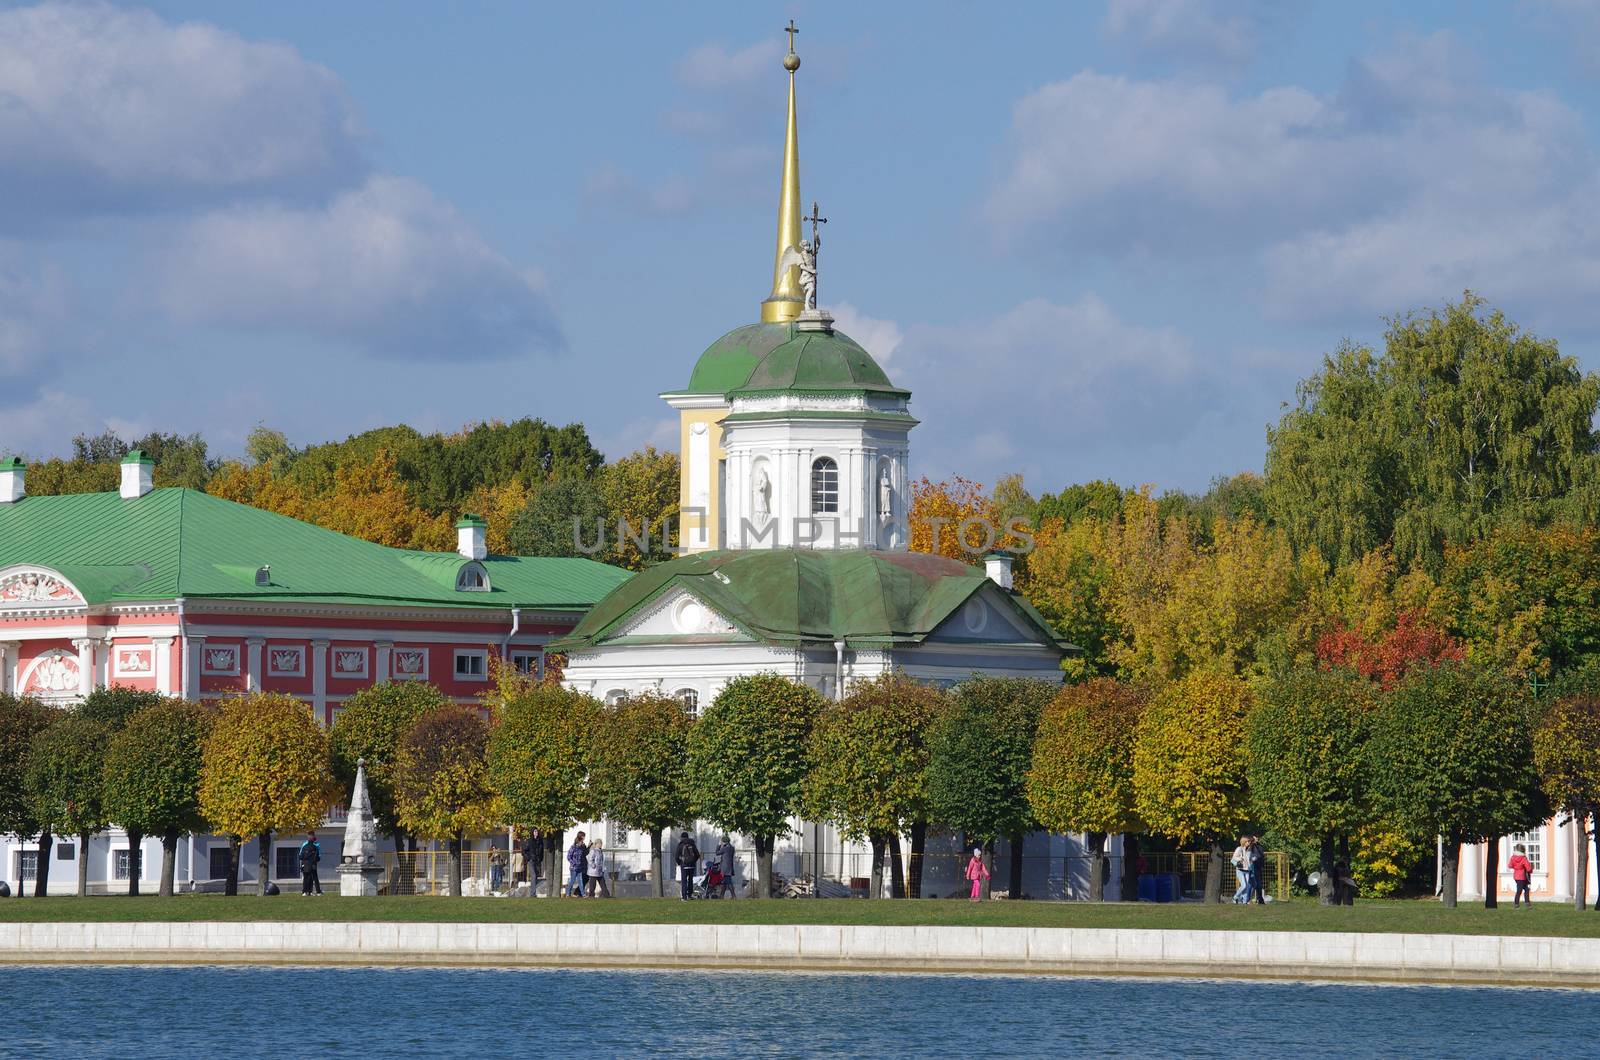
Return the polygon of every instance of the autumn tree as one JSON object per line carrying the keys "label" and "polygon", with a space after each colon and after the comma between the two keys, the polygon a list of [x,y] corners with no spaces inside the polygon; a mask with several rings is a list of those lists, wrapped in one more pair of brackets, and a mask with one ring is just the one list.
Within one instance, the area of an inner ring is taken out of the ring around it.
{"label": "autumn tree", "polygon": [[629,697],[603,709],[588,754],[588,784],[596,812],[631,829],[647,831],[650,837],[655,896],[664,896],[664,876],[662,870],[662,830],[691,817],[689,784],[684,765],[693,720],[680,700],[661,695],[643,694]]}
{"label": "autumn tree", "polygon": [[452,701],[433,685],[422,682],[381,682],[362,689],[345,701],[328,734],[332,770],[340,792],[347,793],[353,789],[358,763],[364,759],[369,796],[379,828],[393,837],[398,853],[415,850],[415,845],[399,822],[396,806],[396,774],[400,743],[418,719],[427,712],[446,705]]}
{"label": "autumn tree", "polygon": [[539,487],[512,521],[508,533],[508,544],[513,554],[523,556],[588,557],[598,559],[615,544],[615,521],[605,497],[598,485],[589,479],[556,479]]}
{"label": "autumn tree", "polygon": [[912,484],[908,519],[911,551],[932,553],[969,563],[1002,544],[1000,534],[1005,528],[996,527],[991,500],[982,485],[957,476],[948,481],[934,482],[925,477]]}
{"label": "autumn tree", "polygon": [[1336,868],[1341,843],[1348,858],[1349,836],[1368,820],[1370,782],[1364,745],[1372,712],[1373,686],[1351,670],[1300,666],[1265,684],[1248,718],[1247,728],[1249,792],[1255,818],[1277,835],[1294,842],[1314,845],[1319,852],[1319,904],[1331,905],[1336,903]]}
{"label": "autumn tree", "polygon": [[897,898],[907,894],[899,857],[899,836],[908,830],[912,833],[912,896],[920,895],[920,877],[928,815],[926,779],[931,731],[945,712],[947,695],[935,687],[894,672],[854,685],[843,700],[825,705],[810,738],[812,767],[803,784],[803,803],[808,816],[836,823],[845,839],[870,842],[872,849],[871,894],[881,894],[886,849],[894,849],[893,892]]}
{"label": "autumn tree", "polygon": [[1412,669],[1467,658],[1463,645],[1441,629],[1430,625],[1417,612],[1407,611],[1398,615],[1393,628],[1374,636],[1365,636],[1355,629],[1341,627],[1323,635],[1318,641],[1317,656],[1324,666],[1345,669],[1384,687],[1392,686]]}
{"label": "autumn tree", "polygon": [[[59,712],[35,699],[0,692],[0,834],[10,834],[24,839],[44,833],[44,824],[37,814],[37,804],[28,785],[29,765],[37,737],[60,719]],[[42,864],[35,875],[36,896],[43,896],[48,870]],[[45,861],[45,849],[49,844],[48,835],[43,835],[40,847],[39,862]]]}
{"label": "autumn tree", "polygon": [[143,690],[121,685],[95,687],[74,710],[77,714],[108,726],[113,732],[121,730],[135,714],[147,708],[165,703],[168,698],[165,694],[150,690]]}
{"label": "autumn tree", "polygon": [[[1585,908],[1592,817],[1600,808],[1600,699],[1590,693],[1559,697],[1539,712],[1531,736],[1534,764],[1551,808],[1570,817],[1579,831],[1574,896],[1575,907],[1580,910]],[[1600,895],[1595,907],[1600,910]]]}
{"label": "autumn tree", "polygon": [[1381,696],[1372,724],[1369,771],[1380,808],[1390,813],[1413,834],[1443,836],[1440,889],[1446,907],[1455,907],[1459,853],[1461,843],[1492,839],[1537,823],[1543,814],[1530,737],[1526,684],[1497,671],[1465,664],[1448,662],[1414,669]]}
{"label": "autumn tree", "polygon": [[1182,844],[1203,843],[1209,852],[1204,898],[1209,903],[1220,902],[1225,842],[1245,824],[1247,812],[1247,759],[1245,726],[1252,699],[1248,686],[1237,676],[1201,669],[1161,688],[1143,714],[1136,729],[1133,758],[1134,811],[1152,831],[1171,836]]}
{"label": "autumn tree", "polygon": [[[79,836],[78,862],[78,896],[88,896],[88,854],[90,837],[108,824],[103,798],[102,772],[112,731],[109,725],[74,710],[37,734],[29,750],[25,782],[33,803],[33,817],[51,834]],[[39,875],[48,880],[47,842],[41,842]]]}
{"label": "autumn tree", "polygon": [[427,839],[447,841],[451,864],[449,885],[451,897],[461,896],[463,838],[492,830],[503,822],[505,807],[491,778],[486,755],[490,730],[476,708],[450,704],[430,709],[416,720],[400,742],[395,767],[395,799],[399,823],[413,834]]}
{"label": "autumn tree", "polygon": [[204,741],[199,799],[201,814],[216,831],[229,836],[230,866],[227,893],[236,893],[239,845],[242,836],[255,835],[259,840],[258,880],[261,894],[265,894],[270,878],[271,833],[314,830],[338,796],[330,769],[326,734],[304,703],[286,694],[256,693],[226,702],[215,718]]}
{"label": "autumn tree", "polygon": [[[108,741],[103,778],[105,815],[130,833],[130,858],[137,859],[133,835],[157,834],[162,843],[162,861],[158,892],[163,898],[173,895],[177,845],[182,834],[202,830],[207,824],[200,811],[200,789],[205,746],[214,710],[196,703],[169,699],[139,711]],[[130,895],[138,892],[139,867],[136,860],[129,868]]]}
{"label": "autumn tree", "polygon": [[[1089,900],[1104,900],[1106,840],[1110,834],[1139,832],[1144,827],[1134,811],[1133,768],[1134,736],[1148,697],[1140,686],[1103,677],[1063,687],[1042,711],[1024,789],[1035,820],[1049,831],[1061,833],[1085,832],[1089,849]],[[1125,846],[1123,899],[1133,898],[1132,850]]]}
{"label": "autumn tree", "polygon": [[492,780],[505,800],[507,817],[522,827],[539,829],[554,841],[546,843],[550,880],[559,880],[558,863],[563,831],[592,808],[587,784],[590,741],[598,730],[601,713],[600,703],[587,694],[552,683],[539,684],[506,676],[495,702],[498,718],[488,742],[486,756]]}
{"label": "autumn tree", "polygon": [[677,537],[680,468],[678,457],[671,452],[658,453],[652,445],[602,467],[598,477],[598,489],[615,531],[617,522],[625,523],[630,532],[617,534],[605,558],[610,562],[634,570],[641,569],[647,562],[669,558]]}
{"label": "autumn tree", "polygon": [[1032,763],[1032,746],[1040,713],[1056,693],[1059,684],[1043,680],[975,676],[953,689],[952,702],[932,734],[927,776],[929,810],[933,818],[982,844],[986,863],[992,864],[993,841],[1002,836],[1010,839],[1011,857],[1009,887],[1013,896],[1022,893],[1023,837],[1036,826],[1025,788],[1027,775]]}
{"label": "autumn tree", "polygon": [[757,879],[752,896],[768,898],[773,884],[771,860],[775,839],[789,832],[789,819],[800,809],[802,783],[809,768],[809,740],[824,701],[817,691],[772,672],[736,677],[724,687],[690,732],[687,763],[692,801],[700,815],[725,831],[742,833],[751,839],[757,854]]}
{"label": "autumn tree", "polygon": [[1110,551],[1114,530],[1096,517],[1083,517],[1065,525],[1060,519],[1050,519],[1038,531],[1034,547],[1018,577],[1018,588],[1063,639],[1081,649],[1081,653],[1063,662],[1069,681],[1113,673],[1116,668],[1111,649],[1128,634],[1114,614],[1115,560]]}

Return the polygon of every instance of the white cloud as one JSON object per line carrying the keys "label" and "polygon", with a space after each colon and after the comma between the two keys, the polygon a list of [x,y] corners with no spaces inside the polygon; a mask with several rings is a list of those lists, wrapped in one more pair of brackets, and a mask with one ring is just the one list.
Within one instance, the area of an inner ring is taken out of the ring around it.
{"label": "white cloud", "polygon": [[1286,85],[1236,96],[1215,85],[1135,80],[1086,72],[1031,93],[1015,106],[1010,159],[984,210],[1003,241],[1020,246],[1211,261],[1242,253],[1269,271],[1267,306],[1296,316],[1340,316],[1401,309],[1422,297],[1433,303],[1471,284],[1493,299],[1524,291],[1539,304],[1575,306],[1600,264],[1600,232],[1595,221],[1600,171],[1583,116],[1550,93],[1501,90],[1479,77],[1473,58],[1445,34],[1352,63],[1343,85],[1330,95]]}
{"label": "white cloud", "polygon": [[868,316],[849,303],[839,303],[827,307],[835,319],[837,329],[849,336],[869,352],[880,365],[887,364],[904,339],[902,331],[894,321],[879,319]]}
{"label": "white cloud", "polygon": [[88,398],[81,392],[50,387],[35,391],[30,389],[19,402],[14,394],[0,400],[0,453],[28,458],[38,458],[56,454],[72,434],[81,430],[87,433],[96,433],[86,425],[93,424]]}
{"label": "white cloud", "polygon": [[47,215],[154,208],[247,194],[316,195],[359,179],[365,166],[360,153],[361,134],[352,105],[337,76],[284,45],[251,41],[201,23],[168,24],[150,12],[93,4],[47,4],[0,12],[0,224],[34,222]]}
{"label": "white cloud", "polygon": [[775,40],[764,40],[734,51],[719,42],[700,45],[680,61],[676,71],[679,81],[688,88],[705,91],[722,92],[746,87],[764,77],[770,77],[781,68],[779,62],[783,49]]}
{"label": "white cloud", "polygon": [[1259,5],[1249,0],[1110,0],[1100,27],[1105,35],[1153,53],[1180,59],[1236,64],[1249,60],[1254,53],[1257,41]]}
{"label": "white cloud", "polygon": [[180,321],[290,330],[351,341],[375,354],[462,362],[560,346],[561,338],[540,277],[513,265],[484,242],[456,211],[415,181],[379,175],[357,189],[337,195],[325,207],[309,209],[260,204],[207,213],[187,223],[160,259],[158,300]]}

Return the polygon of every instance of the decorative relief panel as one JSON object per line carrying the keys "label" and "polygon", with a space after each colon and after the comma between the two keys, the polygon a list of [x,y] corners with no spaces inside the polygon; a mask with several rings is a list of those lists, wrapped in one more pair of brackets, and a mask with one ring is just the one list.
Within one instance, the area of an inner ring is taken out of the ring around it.
{"label": "decorative relief panel", "polygon": [[62,604],[82,602],[82,598],[66,583],[46,573],[34,571],[24,571],[8,575],[0,580],[0,606],[14,606],[34,604]]}
{"label": "decorative relief panel", "polygon": [[240,650],[238,646],[222,646],[206,645],[201,650],[201,672],[206,675],[219,676],[238,676],[240,672]]}
{"label": "decorative relief panel", "polygon": [[305,647],[299,646],[269,645],[266,649],[266,674],[271,677],[305,677]]}
{"label": "decorative relief panel", "polygon": [[118,677],[149,677],[154,675],[154,647],[150,645],[134,645],[132,646],[115,646],[114,651],[114,675]]}
{"label": "decorative relief panel", "polygon": [[80,689],[81,671],[77,655],[64,649],[54,649],[43,654],[31,664],[21,683],[22,694],[53,698],[77,693]]}
{"label": "decorative relief panel", "polygon": [[368,649],[364,647],[333,647],[330,652],[330,664],[331,676],[338,679],[365,679],[368,675]]}
{"label": "decorative relief panel", "polygon": [[424,648],[405,648],[397,647],[392,650],[391,659],[392,680],[426,680],[428,676],[428,651]]}

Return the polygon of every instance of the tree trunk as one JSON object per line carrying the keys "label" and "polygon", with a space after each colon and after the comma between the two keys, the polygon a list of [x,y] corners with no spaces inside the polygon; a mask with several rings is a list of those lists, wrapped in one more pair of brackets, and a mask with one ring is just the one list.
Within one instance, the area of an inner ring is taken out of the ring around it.
{"label": "tree trunk", "polygon": [[887,843],[885,836],[880,833],[874,833],[868,837],[872,851],[872,857],[868,897],[876,898],[882,895],[882,885],[884,860]]}
{"label": "tree trunk", "polygon": [[92,833],[85,831],[79,833],[79,843],[77,873],[78,877],[77,888],[78,897],[88,897],[88,853]]}
{"label": "tree trunk", "polygon": [[1222,884],[1223,866],[1226,860],[1226,854],[1220,842],[1214,841],[1210,843],[1203,897],[1204,902],[1210,904],[1220,904],[1222,900]]}
{"label": "tree trunk", "polygon": [[547,846],[545,855],[548,863],[546,871],[547,887],[547,895],[552,898],[564,896],[565,873],[564,850],[565,852],[564,830],[558,828],[553,834],[553,843]]}
{"label": "tree trunk", "polygon": [[652,828],[650,833],[651,849],[651,873],[654,896],[658,898],[665,898],[665,883],[663,867],[662,828]]}
{"label": "tree trunk", "polygon": [[242,837],[237,835],[229,835],[229,859],[224,894],[228,896],[235,896],[238,892]]}
{"label": "tree trunk", "polygon": [[258,848],[258,896],[267,896],[271,873],[271,830],[264,830],[257,835]]}
{"label": "tree trunk", "polygon": [[1576,865],[1576,871],[1573,888],[1575,910],[1582,911],[1586,908],[1586,901],[1588,866],[1588,837],[1589,819],[1586,807],[1575,819],[1578,830],[1578,837]]}
{"label": "tree trunk", "polygon": [[753,837],[756,850],[758,882],[753,891],[753,898],[766,898],[771,896],[772,882],[772,859],[774,836],[758,835]]}
{"label": "tree trunk", "polygon": [[889,837],[891,873],[891,888],[892,896],[897,899],[905,898],[906,892],[901,839],[899,833],[891,833]]}
{"label": "tree trunk", "polygon": [[43,897],[47,896],[50,866],[52,859],[53,834],[49,828],[41,830],[36,861],[36,873],[34,891],[35,897]]}
{"label": "tree trunk", "polygon": [[1461,839],[1459,833],[1452,831],[1445,838],[1441,860],[1439,886],[1441,899],[1445,907],[1453,909],[1457,906],[1458,865]]}
{"label": "tree trunk", "polygon": [[1138,836],[1133,833],[1122,833],[1123,864],[1121,895],[1121,901],[1136,901],[1138,897]]}
{"label": "tree trunk", "polygon": [[1322,836],[1320,844],[1319,862],[1318,901],[1321,906],[1330,906],[1338,904],[1338,880],[1335,870],[1336,860],[1335,837],[1330,833]]}
{"label": "tree trunk", "polygon": [[1008,881],[1009,899],[1020,900],[1023,896],[1023,877],[1025,836],[1021,833],[1014,833],[1009,838],[1010,851]]}
{"label": "tree trunk", "polygon": [[128,852],[128,866],[129,874],[127,894],[131,897],[137,897],[140,893],[140,878],[142,874],[142,846],[143,834],[141,830],[129,829],[127,833],[129,845]]}
{"label": "tree trunk", "polygon": [[[1598,869],[1600,869],[1600,813],[1597,813],[1592,833],[1595,851],[1595,859]],[[1600,886],[1597,886],[1593,909],[1600,912]]]}
{"label": "tree trunk", "polygon": [[[1346,872],[1350,872],[1352,863],[1350,852],[1350,839],[1348,834],[1340,834],[1338,842],[1338,852],[1339,864],[1343,866]],[[1355,891],[1353,883],[1348,885],[1341,884],[1339,896],[1342,905],[1354,906]]]}
{"label": "tree trunk", "polygon": [[1485,908],[1497,908],[1499,839],[1495,837],[1488,840],[1485,845],[1484,902]]}
{"label": "tree trunk", "polygon": [[993,887],[992,885],[994,869],[994,839],[983,842],[982,848],[982,859],[986,872],[982,882],[980,893],[982,900],[987,901],[991,899]]}
{"label": "tree trunk", "polygon": [[174,890],[175,863],[178,842],[180,837],[180,830],[173,827],[165,830],[162,836],[162,862],[158,893],[159,897],[172,897]]}
{"label": "tree trunk", "polygon": [[[1086,836],[1089,853],[1089,900],[1093,902],[1103,902],[1106,861],[1105,854],[1108,835],[1104,832],[1087,832]],[[1067,877],[1070,880],[1070,863]]]}
{"label": "tree trunk", "polygon": [[921,894],[926,841],[927,825],[926,821],[914,821],[911,825],[911,842],[910,863],[908,867],[908,893],[911,898],[920,898]]}
{"label": "tree trunk", "polygon": [[462,897],[462,851],[463,833],[459,831],[452,835],[448,841],[449,857],[450,855],[449,893],[450,897]]}

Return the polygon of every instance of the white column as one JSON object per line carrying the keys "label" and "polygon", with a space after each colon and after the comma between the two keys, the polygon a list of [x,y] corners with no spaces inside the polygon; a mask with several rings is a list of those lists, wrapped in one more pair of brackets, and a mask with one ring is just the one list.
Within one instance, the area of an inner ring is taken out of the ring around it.
{"label": "white column", "polygon": [[1550,830],[1551,840],[1547,845],[1550,861],[1547,877],[1552,897],[1569,901],[1573,894],[1574,873],[1573,858],[1575,852],[1573,837],[1576,829],[1571,819],[1553,826]]}
{"label": "white column", "polygon": [[77,650],[80,672],[80,694],[87,697],[94,689],[96,669],[96,643],[93,639],[83,638],[72,641]]}
{"label": "white column", "polygon": [[247,665],[246,674],[247,690],[251,692],[261,691],[263,672],[262,668],[265,639],[258,637],[246,638],[247,655],[246,660]]}
{"label": "white column", "polygon": [[1482,845],[1464,843],[1459,847],[1458,874],[1458,895],[1465,896],[1481,897],[1486,893],[1483,889],[1484,849]]}
{"label": "white column", "polygon": [[152,655],[156,682],[156,691],[166,695],[172,694],[171,665],[171,647],[174,638],[168,637],[152,638],[153,651]]}
{"label": "white column", "polygon": [[390,662],[393,643],[386,641],[376,642],[375,667],[371,678],[375,682],[388,682],[391,676]]}
{"label": "white column", "polygon": [[20,641],[0,642],[0,692],[16,692],[20,674],[19,661]]}
{"label": "white column", "polygon": [[320,639],[311,641],[312,651],[311,668],[313,710],[320,724],[326,716],[327,656],[330,645],[330,640]]}
{"label": "white column", "polygon": [[182,697],[187,700],[198,701],[201,695],[201,661],[205,640],[204,636],[186,636],[184,639],[182,664],[183,670],[183,678],[181,691]]}
{"label": "white column", "polygon": [[114,673],[114,635],[106,632],[97,648],[97,665],[95,682],[97,686],[108,687],[112,684]]}

